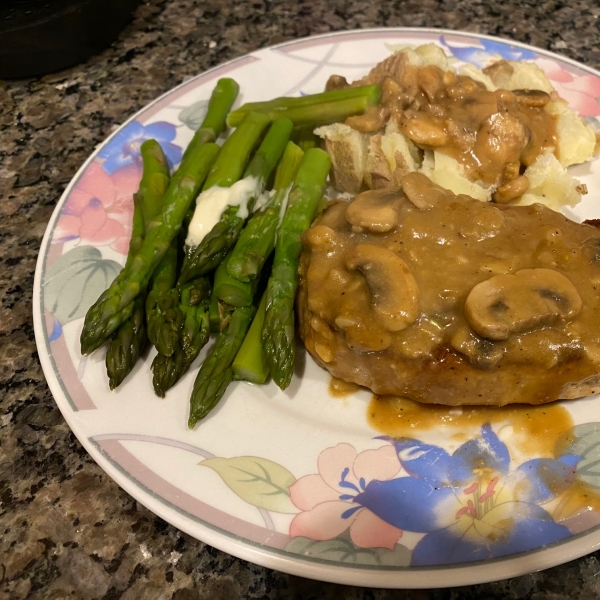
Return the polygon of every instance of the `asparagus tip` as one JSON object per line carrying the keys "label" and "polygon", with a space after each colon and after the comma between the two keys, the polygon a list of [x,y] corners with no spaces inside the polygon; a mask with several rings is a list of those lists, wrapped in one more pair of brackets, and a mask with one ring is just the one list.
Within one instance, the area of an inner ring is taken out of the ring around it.
{"label": "asparagus tip", "polygon": [[278,376],[278,374],[272,375],[273,376],[271,377],[276,384],[282,391],[284,390],[290,385],[291,381],[291,375],[282,377]]}

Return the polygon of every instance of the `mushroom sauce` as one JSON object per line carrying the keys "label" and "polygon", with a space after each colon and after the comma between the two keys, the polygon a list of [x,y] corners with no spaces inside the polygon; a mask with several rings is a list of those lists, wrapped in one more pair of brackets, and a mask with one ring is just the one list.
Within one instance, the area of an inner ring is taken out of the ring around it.
{"label": "mushroom sauce", "polygon": [[539,204],[525,207],[498,205],[456,195],[433,184],[423,175],[412,173],[403,178],[402,188],[363,192],[351,202],[333,201],[305,234],[300,273],[299,314],[301,335],[312,357],[336,377],[368,387],[378,394],[400,395],[422,402],[452,405],[471,404],[545,403],[560,398],[575,398],[600,391],[600,230],[589,225],[575,223]]}
{"label": "mushroom sauce", "polygon": [[[365,114],[347,119],[346,124],[362,132],[371,133],[378,131],[389,118],[395,119],[401,132],[421,149],[435,149],[454,158],[463,165],[471,178],[498,187],[493,198],[498,202],[508,202],[522,195],[529,187],[529,181],[522,173],[541,154],[548,152],[558,154],[556,126],[556,118],[544,109],[552,98],[547,92],[536,90],[504,90],[488,91],[483,84],[469,77],[442,70],[434,65],[418,68],[410,64],[401,55],[391,57],[395,67],[381,63],[381,75],[375,68],[368,81],[380,83],[382,88],[381,106],[368,108]],[[505,61],[498,61],[490,69],[511,69],[510,64]],[[396,73],[395,77],[386,76],[390,69]],[[335,87],[335,77],[327,87]]]}

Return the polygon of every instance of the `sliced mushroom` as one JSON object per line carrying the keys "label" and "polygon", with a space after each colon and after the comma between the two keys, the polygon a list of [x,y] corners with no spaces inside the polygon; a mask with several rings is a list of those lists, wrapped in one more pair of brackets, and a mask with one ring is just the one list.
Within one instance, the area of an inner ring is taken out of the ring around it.
{"label": "sliced mushroom", "polygon": [[350,84],[348,82],[345,77],[338,75],[331,75],[327,81],[325,87],[325,91],[331,91],[344,89],[348,88]]}
{"label": "sliced mushroom", "polygon": [[445,91],[448,97],[454,99],[463,98],[481,89],[477,82],[470,78],[466,77],[448,86]]}
{"label": "sliced mushroom", "polygon": [[365,278],[371,295],[371,307],[377,319],[387,331],[393,332],[403,330],[415,321],[419,314],[419,290],[418,285],[407,264],[395,253],[383,247],[374,245],[365,244],[356,246],[346,260],[346,267],[351,270],[359,270]]}
{"label": "sliced mushroom", "polygon": [[529,107],[542,108],[550,102],[551,98],[547,92],[541,90],[529,89],[517,89],[512,91],[519,103]]}
{"label": "sliced mushroom", "polygon": [[432,208],[440,198],[441,199],[449,193],[445,190],[431,181],[428,177],[421,173],[411,172],[402,177],[401,182],[402,189],[411,203],[416,207],[422,210],[426,210]]}
{"label": "sliced mushroom", "polygon": [[384,127],[389,117],[389,109],[382,106],[369,106],[364,112],[363,114],[349,117],[346,119],[345,124],[362,133],[375,133]]}
{"label": "sliced mushroom", "polygon": [[481,164],[480,168],[481,172],[495,173],[500,165],[518,161],[530,138],[530,132],[520,119],[508,112],[496,112],[484,121],[478,131],[473,151]]}
{"label": "sliced mushroom", "polygon": [[537,268],[520,270],[513,274],[497,275],[474,286],[467,297],[465,304],[465,315],[469,324],[475,332],[483,337],[494,340],[504,340],[514,333],[521,333],[554,323],[559,319],[570,320],[578,314],[582,307],[582,299],[576,288],[566,276],[552,269]]}
{"label": "sliced mushroom", "polygon": [[439,91],[442,89],[444,76],[444,72],[437,66],[433,65],[429,65],[419,70],[418,85],[421,91],[423,91],[427,96],[429,102],[434,102]]}
{"label": "sliced mushroom", "polygon": [[494,202],[501,204],[506,204],[522,196],[529,189],[530,185],[529,179],[525,175],[521,175],[516,178],[500,186],[493,195]]}
{"label": "sliced mushroom", "polygon": [[376,233],[383,233],[388,232],[395,228],[399,221],[399,215],[397,206],[402,197],[401,192],[397,189],[387,189],[377,190],[369,190],[358,195],[347,207],[345,217],[348,223],[352,225],[354,231],[361,232],[365,229]]}
{"label": "sliced mushroom", "polygon": [[336,234],[334,230],[327,226],[323,225],[316,225],[308,230],[305,234],[305,242],[312,248],[327,246],[335,244]]}
{"label": "sliced mushroom", "polygon": [[[381,104],[387,106],[398,104],[402,105],[401,101],[404,96],[404,91],[402,85],[398,81],[391,77],[386,77],[380,85],[381,89]],[[411,97],[406,104],[406,105],[410,104]]]}
{"label": "sliced mushroom", "polygon": [[411,140],[420,147],[437,147],[444,146],[448,141],[448,134],[446,129],[444,120],[435,117],[420,113],[416,113],[410,118],[403,119],[401,126],[402,132]]}

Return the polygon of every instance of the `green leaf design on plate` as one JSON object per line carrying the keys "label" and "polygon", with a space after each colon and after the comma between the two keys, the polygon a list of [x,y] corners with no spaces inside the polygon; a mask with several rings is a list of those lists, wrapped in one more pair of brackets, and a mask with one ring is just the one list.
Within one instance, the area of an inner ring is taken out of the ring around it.
{"label": "green leaf design on plate", "polygon": [[385,548],[361,548],[353,544],[346,534],[330,540],[324,541],[318,541],[303,537],[296,537],[284,547],[286,551],[310,557],[329,561],[374,566],[409,566],[412,552],[404,546],[399,544],[392,550]]}
{"label": "green leaf design on plate", "polygon": [[211,468],[220,475],[226,485],[243,500],[256,507],[279,513],[295,513],[299,511],[293,504],[289,496],[289,487],[297,480],[290,472],[279,464],[263,458],[247,456],[230,458],[217,458],[207,459],[198,464]]}
{"label": "green leaf design on plate", "polygon": [[179,120],[195,132],[199,128],[207,113],[208,101],[206,100],[201,100],[187,107],[180,112],[178,116]]}
{"label": "green leaf design on plate", "polygon": [[96,248],[89,246],[78,246],[65,253],[48,267],[44,282],[44,307],[63,325],[84,316],[89,308],[98,297],[110,284],[121,270],[121,266],[116,261],[103,259],[100,251]]}
{"label": "green leaf design on plate", "polygon": [[600,423],[595,422],[579,425],[573,428],[570,433],[574,440],[563,453],[573,454],[583,457],[577,466],[577,476],[590,486],[600,489]]}

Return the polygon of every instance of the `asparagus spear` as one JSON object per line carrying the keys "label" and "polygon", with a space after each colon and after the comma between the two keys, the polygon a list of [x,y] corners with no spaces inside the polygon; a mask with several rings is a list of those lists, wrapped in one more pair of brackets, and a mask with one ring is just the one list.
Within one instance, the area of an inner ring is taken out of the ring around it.
{"label": "asparagus spear", "polygon": [[366,96],[372,99],[377,98],[380,94],[379,85],[373,84],[372,85],[351,87],[305,95],[297,97],[278,97],[270,100],[247,103],[245,104],[228,115],[228,121],[233,118],[240,118],[233,113],[253,111],[254,112],[263,112],[267,109],[280,112],[288,109],[318,105],[325,103],[339,101],[359,97]]}
{"label": "asparagus spear", "polygon": [[190,411],[188,425],[190,430],[215,407],[223,395],[233,376],[232,362],[235,358],[244,339],[251,322],[254,311],[254,307],[242,307],[234,309],[229,324],[219,337],[215,345],[203,363],[196,378],[190,400]]}
{"label": "asparagus spear", "polygon": [[[239,236],[245,220],[239,213],[240,206],[232,205],[224,210],[219,220],[198,246],[189,253],[178,282],[183,283],[213,270],[224,258]],[[243,165],[240,158],[245,162],[260,134],[268,124],[268,117],[250,112],[239,127],[225,143],[222,152],[223,160],[215,162],[215,175],[207,179],[205,190],[217,184],[221,187],[229,187],[239,179]],[[264,139],[244,173],[244,178],[253,177],[257,179],[256,196],[263,190],[270,175],[282,154],[292,129],[291,121],[280,119],[273,124]],[[246,209],[252,210],[256,197],[250,197]],[[234,157],[238,157],[238,163],[234,163]],[[201,210],[202,205],[198,204],[197,210]],[[226,162],[228,155],[231,159]]]}
{"label": "asparagus spear", "polygon": [[229,320],[234,308],[224,303],[217,298],[216,293],[211,295],[209,306],[209,317],[210,333],[221,333],[225,328],[229,322]]}
{"label": "asparagus spear", "polygon": [[281,212],[303,155],[302,150],[292,142],[288,142],[281,161],[278,167],[274,185],[275,193],[265,207],[251,217],[242,232],[227,263],[227,270],[230,275],[242,282],[249,282],[259,274],[262,267],[275,246],[275,240]]}
{"label": "asparagus spear", "polygon": [[229,253],[217,268],[215,272],[213,294],[221,301],[233,307],[250,306],[253,301],[258,281],[258,277],[249,282],[242,282],[228,274],[228,263],[231,253]]}
{"label": "asparagus spear", "polygon": [[153,385],[155,393],[160,397],[164,397],[167,390],[171,388],[180,378],[187,369],[185,365],[185,356],[182,350],[178,347],[171,356],[167,356],[157,353],[152,363],[151,367],[153,375]]}
{"label": "asparagus spear", "polygon": [[218,80],[209,101],[207,113],[199,129],[195,132],[194,136],[185,151],[183,156],[183,160],[194,150],[198,147],[210,142],[214,142],[222,132],[225,126],[226,117],[238,94],[239,90],[239,86],[233,79],[227,78],[223,78]]}
{"label": "asparagus spear", "polygon": [[143,297],[139,297],[134,300],[132,313],[130,317],[121,324],[111,338],[106,354],[106,366],[110,389],[113,390],[120,385],[125,378],[131,371],[142,353],[147,340],[146,331],[146,323]]}
{"label": "asparagus spear", "polygon": [[87,312],[80,340],[82,354],[88,354],[104,343],[123,321],[131,316],[133,309],[133,300],[145,289],[154,270],[167,250],[172,240],[177,234],[189,206],[194,199],[219,151],[217,144],[206,144],[192,151],[181,164],[171,181],[156,220],[158,224],[148,232],[139,250],[135,255],[130,264]]}
{"label": "asparagus spear", "polygon": [[134,207],[132,219],[132,229],[126,262],[127,267],[130,263],[135,255],[141,247],[145,234],[145,221],[143,209],[143,195],[139,189],[133,196],[133,203]]}
{"label": "asparagus spear", "polygon": [[141,204],[145,226],[145,232],[147,233],[149,229],[156,225],[155,219],[169,184],[170,178],[170,171],[166,157],[159,143],[154,139],[143,141],[140,150],[143,166],[143,172],[138,193],[142,198]]}
{"label": "asparagus spear", "polygon": [[[105,360],[110,390],[115,389],[131,371],[138,359],[146,342],[145,321],[145,315],[143,307],[138,301],[134,306],[131,317],[124,322],[113,334],[107,350]],[[134,194],[134,206],[132,232],[126,264],[130,263],[131,259],[140,248],[144,238],[145,228],[142,204],[144,195],[139,191]]]}
{"label": "asparagus spear", "polygon": [[289,196],[288,206],[278,234],[272,271],[267,287],[266,313],[262,333],[262,338],[270,373],[276,383],[281,389],[285,389],[290,383],[294,368],[295,356],[294,329],[294,302],[298,279],[298,264],[302,248],[301,235],[311,224],[322,197],[331,162],[326,152],[315,148],[307,151],[302,160],[292,189]]}
{"label": "asparagus spear", "polygon": [[252,153],[269,122],[265,116],[257,113],[249,113],[244,120],[233,132],[224,143],[220,156],[215,162],[203,187],[203,192],[215,186],[229,187],[241,177]]}
{"label": "asparagus spear", "polygon": [[205,278],[201,278],[181,287],[181,309],[184,316],[180,338],[180,344],[185,354],[189,364],[194,360],[208,340],[209,334],[208,309],[211,292],[209,280]]}
{"label": "asparagus spear", "polygon": [[347,117],[359,114],[365,111],[368,106],[375,105],[379,102],[381,92],[379,84],[349,88],[299,97],[282,97],[264,102],[248,103],[229,113],[227,120],[228,126],[235,127],[240,123],[248,112],[255,112],[265,114],[272,120],[285,117],[291,120],[296,128],[303,129],[344,121]]}
{"label": "asparagus spear", "polygon": [[[134,194],[134,207],[132,233],[125,269],[129,267],[134,257],[141,248],[146,231],[146,226],[152,223],[169,183],[169,170],[166,158],[159,144],[152,139],[142,143],[141,151],[143,166],[143,173],[138,192]],[[134,302],[131,316],[123,322],[111,336],[111,341],[107,349],[105,360],[110,389],[115,389],[131,371],[142,353],[147,340],[145,323],[144,296],[140,295]]]}
{"label": "asparagus spear", "polygon": [[274,121],[270,127],[263,141],[257,150],[245,171],[244,177],[254,177],[262,182],[264,187],[283,154],[291,133],[293,125],[289,119],[281,118]]}
{"label": "asparagus spear", "polygon": [[265,353],[263,348],[261,336],[266,309],[266,292],[262,297],[256,314],[242,345],[235,358],[232,366],[233,370],[233,376],[235,380],[245,380],[257,384],[261,384],[265,382],[268,376],[269,372]]}
{"label": "asparagus spear", "polygon": [[125,268],[129,267],[134,257],[141,247],[147,230],[151,228],[169,183],[170,175],[167,160],[162,149],[156,140],[146,140],[141,146],[140,150],[142,159],[143,171],[138,191],[133,196],[134,208],[132,226],[132,231]]}
{"label": "asparagus spear", "polygon": [[178,310],[182,316],[182,320],[175,346],[171,355],[167,356],[158,353],[152,363],[153,377],[153,385],[157,395],[164,397],[166,391],[176,383],[187,370],[209,338],[210,332],[208,313],[208,309],[210,293],[210,284],[205,277],[183,286],[181,290],[181,300]]}
{"label": "asparagus spear", "polygon": [[[180,301],[180,290],[175,285],[177,278],[177,240],[173,239],[171,249],[166,253],[154,274],[152,288],[146,304],[148,329],[148,337],[160,354],[170,357],[179,343],[180,330],[184,316],[179,307]],[[183,156],[183,161],[194,150],[207,143],[215,141],[225,127],[225,119],[239,91],[239,86],[233,79],[223,78],[218,81],[212,93],[208,106],[207,113],[200,127],[195,133]]]}
{"label": "asparagus spear", "polygon": [[156,269],[152,279],[152,285],[146,301],[146,307],[148,338],[161,354],[169,356],[173,353],[176,346],[182,319],[182,315],[179,309],[179,290],[174,287],[177,277],[177,259],[178,251],[175,237]]}

